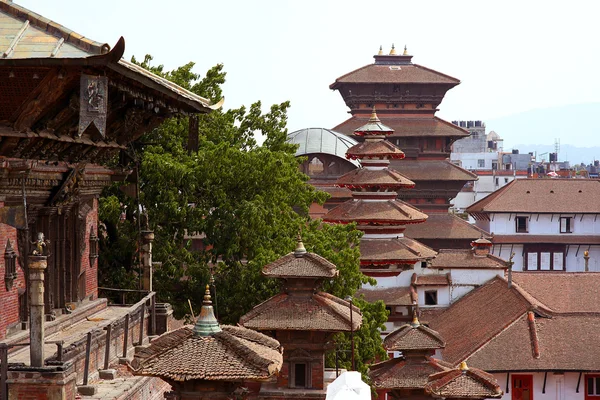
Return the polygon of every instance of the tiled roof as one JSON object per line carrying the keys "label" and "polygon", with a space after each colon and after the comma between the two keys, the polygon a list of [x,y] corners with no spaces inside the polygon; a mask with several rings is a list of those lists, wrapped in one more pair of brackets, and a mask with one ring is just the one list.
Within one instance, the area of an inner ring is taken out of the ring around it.
{"label": "tiled roof", "polygon": [[387,65],[370,64],[350,72],[336,79],[334,83],[330,85],[330,89],[336,89],[340,87],[340,84],[347,83],[431,83],[448,84],[451,88],[461,82],[457,79],[420,65],[411,63],[402,65],[399,67]]}
{"label": "tiled roof", "polygon": [[484,268],[485,269],[506,269],[507,267],[506,261],[491,254],[484,256],[476,256],[472,250],[468,249],[440,249],[437,256],[431,261],[431,268],[453,268],[476,269]]}
{"label": "tiled roof", "polygon": [[455,369],[439,372],[430,376],[429,381],[425,386],[425,393],[432,395],[433,397],[448,398],[473,399],[481,399],[498,398],[502,397],[503,393],[496,379],[490,374],[475,368],[470,368],[466,369]]}
{"label": "tiled roof", "polygon": [[491,237],[490,234],[471,224],[461,218],[449,213],[430,213],[427,220],[423,223],[406,226],[406,235],[417,240],[426,239],[466,239],[473,240],[479,238],[482,234],[486,237]]}
{"label": "tiled roof", "polygon": [[[240,324],[245,327],[257,330],[303,330],[326,331],[350,331],[350,303],[324,292],[318,292],[309,297],[290,295],[286,293],[279,294],[254,307],[251,311],[240,318]],[[353,330],[357,330],[362,322],[362,315],[359,309],[353,306]]]}
{"label": "tiled roof", "polygon": [[429,181],[433,180],[438,181],[473,181],[478,179],[476,175],[452,163],[448,160],[390,160],[391,167],[413,181]]}
{"label": "tiled roof", "polygon": [[440,349],[445,347],[445,342],[437,332],[421,324],[417,321],[413,321],[413,323],[404,325],[400,327],[386,336],[383,343],[385,349],[389,351],[431,350]]}
{"label": "tiled roof", "polygon": [[[386,116],[382,109],[380,113],[380,120],[395,131],[387,137],[393,138],[400,137],[447,137],[460,138],[469,136],[469,132],[449,122],[437,117],[424,117],[418,118],[396,117]],[[369,115],[355,115],[333,128],[336,131],[348,135],[352,135],[355,129],[363,125],[369,119]]]}
{"label": "tiled roof", "polygon": [[584,179],[516,179],[508,184],[467,208],[467,213],[499,212],[550,213],[566,213],[570,214],[579,213],[598,213],[598,204],[591,199],[600,199],[600,181]]}
{"label": "tiled roof", "polygon": [[512,278],[514,283],[552,311],[559,313],[572,313],[577,312],[600,313],[600,273],[594,272],[582,272],[578,273],[572,272],[558,272],[546,271],[542,273],[524,272],[512,272]]}
{"label": "tiled roof", "polygon": [[394,287],[392,288],[362,289],[361,289],[356,292],[356,296],[359,297],[363,295],[365,300],[371,303],[381,299],[386,305],[390,306],[413,305],[413,302],[417,302],[416,293],[411,287]]}
{"label": "tiled roof", "polygon": [[346,151],[346,158],[350,159],[371,158],[377,157],[378,158],[396,158],[400,159],[404,158],[404,153],[397,147],[387,140],[376,141],[376,142],[367,140],[353,146]]}
{"label": "tiled roof", "polygon": [[[308,154],[321,153],[330,154],[344,159],[347,150],[357,144],[357,141],[353,138],[329,129],[321,128],[306,128],[288,134],[287,139],[289,143],[297,144],[296,156],[303,156]],[[354,160],[348,160],[357,167],[360,165],[358,161]]]}
{"label": "tiled roof", "polygon": [[379,201],[377,202],[356,199],[346,202],[330,210],[322,219],[327,222],[346,223],[355,222],[362,224],[379,223],[400,225],[418,223],[427,220],[427,215],[405,202],[398,200]]}
{"label": "tiled roof", "polygon": [[451,283],[450,278],[450,273],[442,274],[418,274],[414,273],[412,277],[412,284],[416,286],[447,286]]}
{"label": "tiled roof", "polygon": [[358,168],[347,173],[340,177],[336,182],[336,184],[342,187],[352,188],[357,187],[371,187],[399,189],[404,188],[411,188],[415,186],[415,183],[411,181],[397,171],[389,169],[374,170],[363,168]]}
{"label": "tiled roof", "polygon": [[458,364],[477,349],[482,346],[521,316],[532,307],[532,303],[525,298],[515,287],[509,289],[507,283],[504,279],[496,277],[480,287],[471,291],[430,321],[430,327],[435,330],[447,340],[446,347],[442,352],[444,360],[454,365]]}
{"label": "tiled roof", "polygon": [[406,237],[400,237],[393,239],[362,239],[360,243],[361,260],[361,264],[367,264],[371,263],[375,264],[388,261],[418,261],[432,258],[437,254],[434,250],[416,241]]}
{"label": "tiled roof", "polygon": [[401,358],[394,358],[383,362],[371,365],[369,373],[372,383],[377,389],[423,389],[428,381],[428,377],[432,374],[445,370],[445,368],[438,364],[435,359],[429,358],[427,362],[419,363],[408,363]]}
{"label": "tiled roof", "polygon": [[[467,359],[469,364],[490,372],[513,370],[526,371],[600,371],[600,349],[597,338],[600,327],[600,315],[596,313],[584,313],[574,314],[555,314],[551,318],[535,317],[533,323],[530,322],[527,314],[522,315],[517,321],[499,334],[493,337]],[[532,343],[531,336],[532,328],[536,334],[536,341]]]}
{"label": "tiled roof", "polygon": [[600,235],[573,235],[569,234],[555,235],[543,235],[535,234],[537,235],[525,234],[517,234],[513,235],[494,235],[492,239],[493,244],[533,243],[547,243],[570,244],[600,244]]}
{"label": "tiled roof", "polygon": [[211,336],[202,337],[194,335],[191,326],[186,326],[164,334],[152,341],[150,345],[136,353],[131,365],[135,375],[154,376],[169,380],[182,381],[198,379],[203,380],[226,381],[257,380],[266,380],[278,373],[283,363],[282,354],[283,349],[277,341],[263,334],[244,328],[223,325],[222,331]]}
{"label": "tiled roof", "polygon": [[298,277],[315,278],[332,278],[338,275],[336,266],[324,258],[314,253],[305,253],[300,257],[296,257],[295,253],[290,253],[265,266],[264,265],[262,272],[265,276],[277,278],[294,278]]}

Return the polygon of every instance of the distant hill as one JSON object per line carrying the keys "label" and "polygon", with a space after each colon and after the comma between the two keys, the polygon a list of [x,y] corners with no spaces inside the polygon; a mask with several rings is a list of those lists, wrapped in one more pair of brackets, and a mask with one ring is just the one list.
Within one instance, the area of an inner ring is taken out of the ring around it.
{"label": "distant hill", "polygon": [[600,159],[600,103],[587,103],[584,104],[538,109],[485,121],[487,131],[496,131],[504,140],[504,146],[505,152],[514,148],[522,153],[535,151],[539,154],[550,152],[554,152],[554,142],[557,137],[561,142],[559,157],[560,161],[567,160],[574,164],[583,162],[588,165],[593,159]]}

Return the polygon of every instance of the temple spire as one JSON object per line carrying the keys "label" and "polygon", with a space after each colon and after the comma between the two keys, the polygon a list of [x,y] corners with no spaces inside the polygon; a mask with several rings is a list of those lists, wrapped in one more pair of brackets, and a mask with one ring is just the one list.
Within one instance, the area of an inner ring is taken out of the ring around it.
{"label": "temple spire", "polygon": [[303,257],[307,252],[304,246],[301,236],[300,232],[299,231],[297,238],[297,244],[294,254],[297,258]]}
{"label": "temple spire", "polygon": [[217,333],[222,331],[216,318],[213,310],[211,298],[209,285],[206,285],[206,289],[202,306],[201,311],[193,330],[196,336],[200,336],[204,337],[208,336],[212,336]]}
{"label": "temple spire", "polygon": [[383,55],[383,52],[382,45],[380,45],[378,53],[378,55]]}
{"label": "temple spire", "polygon": [[404,47],[403,55],[406,56],[408,55],[407,48],[406,44]]}
{"label": "temple spire", "polygon": [[393,43],[391,49],[391,50],[389,54],[390,55],[397,55],[397,53],[395,49],[395,45]]}

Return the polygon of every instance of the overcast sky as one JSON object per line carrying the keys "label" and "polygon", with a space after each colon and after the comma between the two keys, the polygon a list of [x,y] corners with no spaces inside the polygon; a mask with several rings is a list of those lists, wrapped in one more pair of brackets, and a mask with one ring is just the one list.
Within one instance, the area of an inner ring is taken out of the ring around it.
{"label": "overcast sky", "polygon": [[[105,0],[17,0],[16,2],[89,38],[114,45],[120,36],[125,37],[127,58],[152,54],[156,62],[170,69],[192,61],[196,63],[196,72],[202,73],[217,63],[224,63],[227,75],[225,108],[233,108],[262,99],[264,105],[290,100],[289,131],[309,127],[333,127],[347,118],[347,110],[340,94],[327,88],[339,76],[369,63],[381,44],[387,52],[393,42],[400,49],[406,44],[414,62],[460,79],[463,83],[448,92],[437,114],[446,119],[490,119],[534,109],[587,102],[600,102],[600,81],[598,69],[600,56],[600,1],[401,1],[329,1],[325,0],[281,1]],[[597,136],[588,145],[600,145]]]}

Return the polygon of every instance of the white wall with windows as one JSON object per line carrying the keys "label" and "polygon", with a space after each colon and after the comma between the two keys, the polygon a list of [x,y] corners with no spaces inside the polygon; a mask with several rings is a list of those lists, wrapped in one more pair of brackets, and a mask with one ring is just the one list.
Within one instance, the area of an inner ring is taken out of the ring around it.
{"label": "white wall with windows", "polygon": [[[543,372],[525,373],[508,373],[508,393],[506,388],[507,378],[507,373],[493,373],[494,377],[496,378],[504,393],[501,399],[504,400],[526,399],[533,400],[583,400],[600,399],[600,375],[596,374],[582,374],[579,384],[579,388],[577,393],[577,385],[579,378],[579,372],[568,372],[560,373],[548,372],[546,375],[546,382],[544,388],[544,379],[545,375]],[[531,387],[515,387],[523,384],[527,377],[531,377]]]}
{"label": "white wall with windows", "polygon": [[600,235],[600,217],[593,214],[552,214],[536,213],[532,214],[528,213],[490,213],[490,222],[477,221],[476,225],[481,228],[488,227],[490,233],[497,235],[515,234],[552,235],[568,234],[579,235]]}

